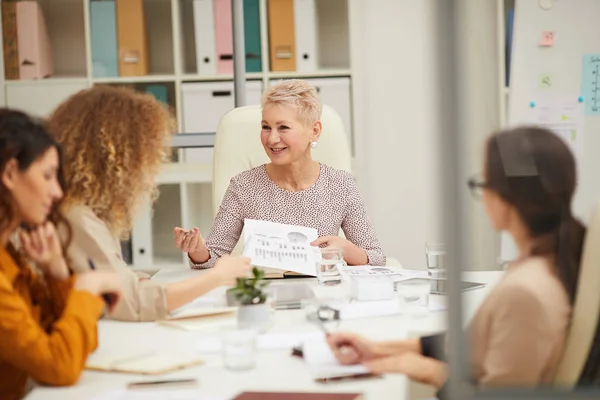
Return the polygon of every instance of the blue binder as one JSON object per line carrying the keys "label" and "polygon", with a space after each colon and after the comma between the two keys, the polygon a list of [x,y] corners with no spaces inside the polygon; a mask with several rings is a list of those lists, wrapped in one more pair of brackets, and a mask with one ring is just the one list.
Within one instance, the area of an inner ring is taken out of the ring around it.
{"label": "blue binder", "polygon": [[90,2],[91,48],[92,46],[92,65],[94,77],[115,77],[119,76],[118,65],[116,13],[116,5],[114,0],[96,0]]}
{"label": "blue binder", "polygon": [[158,100],[166,104],[168,104],[168,95],[167,88],[165,85],[157,84],[146,85],[145,90],[146,92],[151,94]]}
{"label": "blue binder", "polygon": [[511,57],[512,47],[514,19],[514,9],[509,9],[507,15],[506,41],[505,57],[506,61],[506,86],[508,87],[510,83],[510,75]]}
{"label": "blue binder", "polygon": [[246,72],[262,72],[262,67],[261,37],[260,28],[260,17],[259,0],[244,0],[244,33],[246,57]]}

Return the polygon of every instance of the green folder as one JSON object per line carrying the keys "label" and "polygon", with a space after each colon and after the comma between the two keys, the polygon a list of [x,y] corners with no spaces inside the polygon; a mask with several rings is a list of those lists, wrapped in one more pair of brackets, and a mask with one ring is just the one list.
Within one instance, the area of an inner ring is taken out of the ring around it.
{"label": "green folder", "polygon": [[244,0],[244,32],[245,40],[246,62],[246,72],[262,72],[261,36],[260,29],[260,19],[259,0]]}

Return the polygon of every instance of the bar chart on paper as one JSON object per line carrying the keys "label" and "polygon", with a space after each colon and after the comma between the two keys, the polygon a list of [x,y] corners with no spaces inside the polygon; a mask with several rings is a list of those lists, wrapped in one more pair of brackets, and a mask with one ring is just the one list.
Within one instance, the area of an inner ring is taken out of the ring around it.
{"label": "bar chart on paper", "polygon": [[592,116],[600,116],[600,54],[593,55],[585,55],[583,58],[582,83],[582,88],[581,90],[584,97],[585,105],[585,115]]}

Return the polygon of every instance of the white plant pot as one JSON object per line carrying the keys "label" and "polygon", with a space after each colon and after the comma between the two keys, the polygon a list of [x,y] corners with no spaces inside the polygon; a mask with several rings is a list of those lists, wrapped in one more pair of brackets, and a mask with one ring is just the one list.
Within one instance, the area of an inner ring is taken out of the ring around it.
{"label": "white plant pot", "polygon": [[260,332],[264,332],[271,328],[273,322],[272,319],[272,311],[270,305],[266,303],[251,305],[240,305],[237,314],[238,327],[241,329],[254,329]]}

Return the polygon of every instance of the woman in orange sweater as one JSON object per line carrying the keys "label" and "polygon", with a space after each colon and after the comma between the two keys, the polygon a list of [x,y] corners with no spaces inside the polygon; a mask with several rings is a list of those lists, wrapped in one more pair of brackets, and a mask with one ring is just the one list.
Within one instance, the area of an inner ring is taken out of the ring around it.
{"label": "woman in orange sweater", "polygon": [[[72,277],[63,254],[63,248],[55,229],[55,224],[68,231],[69,227],[62,223],[56,209],[63,192],[62,186],[59,149],[44,127],[21,112],[0,108],[0,399],[20,399],[24,395],[28,377],[46,385],[69,385],[75,383],[84,367],[87,356],[97,347],[96,323],[104,308],[102,294],[107,302],[114,305],[120,292],[120,284],[116,274],[108,272],[92,272]],[[37,273],[27,265],[26,258],[37,266]],[[15,244],[18,239],[22,255]]]}

